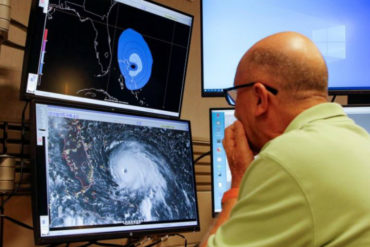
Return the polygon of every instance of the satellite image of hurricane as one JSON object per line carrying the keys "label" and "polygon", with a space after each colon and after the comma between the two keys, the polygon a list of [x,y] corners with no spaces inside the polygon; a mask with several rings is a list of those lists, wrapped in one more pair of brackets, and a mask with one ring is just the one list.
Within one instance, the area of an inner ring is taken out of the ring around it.
{"label": "satellite image of hurricane", "polygon": [[43,32],[42,44],[40,50],[39,67],[41,76],[37,89],[43,91],[91,99],[171,111],[178,111],[183,87],[186,64],[190,38],[190,27],[167,18],[112,0],[49,0]]}
{"label": "satellite image of hurricane", "polygon": [[188,132],[179,130],[93,121],[49,116],[48,157],[49,162],[48,173],[48,194],[51,228],[73,227],[120,224],[124,225],[139,224],[151,222],[169,222],[179,220],[193,220],[197,218],[195,190],[192,162],[191,143]]}

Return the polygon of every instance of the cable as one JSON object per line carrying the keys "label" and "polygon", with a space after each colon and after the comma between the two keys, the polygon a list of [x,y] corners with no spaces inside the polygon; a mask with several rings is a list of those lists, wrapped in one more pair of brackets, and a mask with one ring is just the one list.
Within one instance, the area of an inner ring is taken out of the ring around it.
{"label": "cable", "polygon": [[24,157],[24,152],[25,132],[25,112],[29,103],[28,101],[27,101],[23,109],[22,114],[22,123],[21,144],[21,155],[20,153],[21,162],[20,173],[21,173],[19,181],[13,192],[9,194],[7,198],[3,201],[1,197],[1,203],[0,207],[1,215],[0,214],[1,222],[1,232],[0,243],[2,246],[3,238],[3,219],[6,219],[18,225],[28,229],[33,230],[33,227],[30,226],[12,218],[3,214],[6,202],[10,200],[12,196],[16,194],[18,190],[23,179],[23,175]]}
{"label": "cable", "polygon": [[338,95],[333,95],[332,100],[331,98],[331,102],[335,102],[336,96]]}
{"label": "cable", "polygon": [[170,235],[165,235],[161,237],[157,240],[148,245],[144,246],[147,247],[151,247],[156,245],[162,242],[167,240],[169,236]]}
{"label": "cable", "polygon": [[7,134],[8,126],[8,122],[4,122],[3,125],[3,139],[2,137],[3,141],[2,139],[3,150],[3,154],[6,154],[7,152],[7,146],[8,132]]}
{"label": "cable", "polygon": [[24,157],[25,139],[25,128],[26,130],[25,121],[25,114],[27,107],[29,103],[29,101],[27,101],[23,109],[22,114],[22,124],[21,141],[21,162],[20,173],[20,177],[18,185],[15,192],[17,192],[20,186],[23,179],[23,175],[24,161]]}
{"label": "cable", "polygon": [[28,27],[20,22],[12,18],[10,20],[10,24],[15,26],[25,32],[27,32]]}
{"label": "cable", "polygon": [[187,247],[187,241],[186,237],[180,234],[176,233],[177,234],[173,234],[173,236],[178,236],[184,239],[184,247]]}
{"label": "cable", "polygon": [[15,49],[24,51],[25,50],[25,46],[23,46],[8,40],[6,40],[1,44]]}
{"label": "cable", "polygon": [[[100,246],[119,247],[131,247],[142,246],[143,242],[144,242],[143,239],[137,239],[136,241],[130,242],[124,245],[114,244],[106,243],[102,243],[95,241],[88,242],[84,244],[77,246],[80,247],[87,247],[94,244]],[[170,234],[172,235],[167,235],[160,237],[161,238],[145,246],[146,247],[151,247],[156,245],[168,239],[169,236],[178,236],[184,239],[184,246],[187,247],[187,240],[183,235],[179,234]],[[46,247],[55,247],[59,245],[60,244],[49,245]],[[66,246],[70,245],[68,244],[70,243],[66,243]],[[144,239],[147,238],[146,236]]]}
{"label": "cable", "polygon": [[[104,243],[95,242],[93,243],[99,246],[106,246],[119,247],[123,247],[123,245],[121,245],[114,244]],[[126,245],[124,245],[124,246],[128,246]]]}
{"label": "cable", "polygon": [[28,229],[33,230],[33,227],[21,222],[10,217],[5,215],[0,215],[0,217],[1,217],[10,221],[23,227]]}
{"label": "cable", "polygon": [[79,245],[79,247],[87,247],[94,244],[98,246],[102,246],[117,247],[132,247],[137,246],[137,243],[141,241],[139,240],[133,243],[131,242],[127,243],[129,244],[121,245],[117,244],[103,243],[95,241],[92,241],[85,244]]}
{"label": "cable", "polygon": [[151,247],[156,245],[160,243],[161,241],[162,243],[162,239],[160,239],[150,244],[145,246],[146,247]]}
{"label": "cable", "polygon": [[206,156],[211,154],[211,151],[207,151],[209,152],[204,153],[194,160],[193,163],[195,164],[201,159]]}
{"label": "cable", "polygon": [[[22,45],[15,43],[9,40],[5,40],[2,44],[9,47],[20,50],[24,51],[26,47]],[[10,20],[10,24],[16,27],[25,32],[27,32],[28,27],[23,24],[20,22],[16,20],[11,18]]]}

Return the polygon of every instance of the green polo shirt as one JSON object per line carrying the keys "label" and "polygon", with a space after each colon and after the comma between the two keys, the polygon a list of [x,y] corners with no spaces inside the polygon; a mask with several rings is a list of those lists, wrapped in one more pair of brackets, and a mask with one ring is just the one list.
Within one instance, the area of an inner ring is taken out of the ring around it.
{"label": "green polo shirt", "polygon": [[324,103],[315,106],[303,112],[294,119],[282,135],[272,140],[265,145],[255,160],[246,171],[241,184],[238,201],[231,213],[230,219],[209,239],[208,246],[279,247],[325,246],[330,247],[336,246],[357,247],[370,247],[370,138],[368,133],[347,117],[340,105],[332,103]]}

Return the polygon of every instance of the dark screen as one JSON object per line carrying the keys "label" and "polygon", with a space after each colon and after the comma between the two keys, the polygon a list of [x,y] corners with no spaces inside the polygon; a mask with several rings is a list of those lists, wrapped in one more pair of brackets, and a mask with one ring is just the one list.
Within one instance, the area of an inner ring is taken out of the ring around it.
{"label": "dark screen", "polygon": [[[116,103],[120,104],[124,109],[126,105],[155,109],[179,114],[185,77],[191,30],[191,26],[162,16],[120,3],[108,0],[73,1],[62,1],[50,0],[48,14],[39,13],[37,18],[45,18],[44,29],[44,42],[38,42],[37,46],[41,45],[37,59],[33,56],[30,63],[29,68],[35,68],[32,64],[39,63],[38,71],[28,71],[39,75],[37,91],[54,93],[52,97],[62,97],[59,95],[66,95]],[[142,87],[130,87],[129,77],[125,76],[122,70],[122,66],[130,66],[127,73],[132,73],[136,71],[148,73],[148,78]],[[129,50],[126,57],[120,57],[120,42],[129,44]],[[127,40],[134,35],[126,35],[125,38],[120,38],[127,30],[131,30],[135,35],[135,40]],[[127,56],[135,53],[141,58],[131,62],[134,58]],[[151,59],[144,58],[144,54],[150,54]],[[141,39],[137,43],[137,36]],[[43,47],[45,52],[42,57]]]}

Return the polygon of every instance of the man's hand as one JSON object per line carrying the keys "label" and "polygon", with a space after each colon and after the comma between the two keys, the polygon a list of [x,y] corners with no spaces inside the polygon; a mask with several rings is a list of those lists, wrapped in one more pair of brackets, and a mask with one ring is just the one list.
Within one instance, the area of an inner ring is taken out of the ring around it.
{"label": "man's hand", "polygon": [[[225,130],[223,145],[227,155],[228,161],[232,176],[232,181],[231,188],[239,188],[242,178],[249,164],[253,161],[254,157],[253,153],[249,146],[247,138],[245,134],[244,129],[240,121],[236,121]],[[231,198],[222,204],[222,210],[215,222],[208,233],[205,237],[201,245],[203,247],[207,246],[208,238],[211,234],[214,234],[217,230],[224,222],[228,220],[231,211],[237,201],[237,198]]]}
{"label": "man's hand", "polygon": [[230,169],[232,176],[232,181],[231,188],[239,188],[242,178],[249,164],[253,161],[254,157],[253,153],[249,146],[248,142],[243,126],[241,122],[237,120],[231,125],[225,129],[225,133],[223,141],[223,145],[226,152],[227,157]]}

